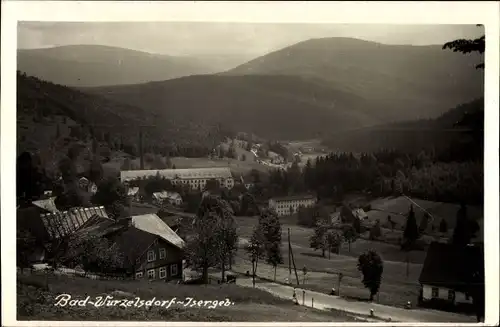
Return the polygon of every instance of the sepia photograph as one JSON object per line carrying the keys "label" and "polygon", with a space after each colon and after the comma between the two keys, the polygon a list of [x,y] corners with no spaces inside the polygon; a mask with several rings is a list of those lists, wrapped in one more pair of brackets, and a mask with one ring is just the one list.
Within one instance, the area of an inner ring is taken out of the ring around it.
{"label": "sepia photograph", "polygon": [[[11,282],[14,322],[235,322],[414,323],[486,323],[487,305],[493,305],[498,316],[498,294],[488,299],[487,251],[498,251],[498,220],[498,157],[495,170],[485,171],[485,94],[489,47],[486,21],[422,24],[319,22],[254,22],[246,20],[96,21],[44,19],[15,21],[12,55],[16,76],[8,109],[2,102],[2,119],[6,109],[17,119],[8,125],[14,151],[8,155],[16,170],[9,188],[16,205],[9,213],[12,257],[16,256],[15,288]],[[496,216],[486,217],[485,188],[492,171],[496,176],[493,194]],[[494,259],[496,282],[491,284],[498,293],[498,258]],[[496,96],[496,131],[498,135],[498,92]],[[7,204],[2,184],[3,211]]]}

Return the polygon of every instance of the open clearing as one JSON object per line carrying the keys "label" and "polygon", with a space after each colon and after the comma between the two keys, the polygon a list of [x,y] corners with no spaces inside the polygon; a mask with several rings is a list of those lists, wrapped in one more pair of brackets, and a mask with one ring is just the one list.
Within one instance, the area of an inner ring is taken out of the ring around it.
{"label": "open clearing", "polygon": [[[294,259],[297,269],[300,282],[302,285],[303,277],[302,269],[305,265],[308,271],[305,288],[321,292],[328,293],[332,287],[337,288],[337,273],[341,271],[344,275],[341,285],[341,296],[357,300],[368,300],[369,292],[363,285],[361,276],[357,269],[357,257],[366,250],[373,249],[381,255],[384,261],[384,270],[380,292],[378,299],[379,303],[401,307],[408,301],[416,303],[419,291],[418,279],[422,268],[422,263],[425,258],[425,251],[413,251],[410,255],[409,276],[406,278],[406,255],[396,245],[359,239],[351,245],[350,252],[347,243],[343,245],[339,255],[333,254],[328,259],[328,252],[325,258],[321,257],[321,251],[315,251],[309,247],[309,237],[314,233],[312,229],[296,226],[283,221],[282,250],[284,262],[277,271],[277,282],[283,282],[289,275],[288,268],[287,231],[290,227],[290,235],[293,251]],[[257,217],[236,217],[241,244],[233,270],[241,272],[251,271],[251,264],[247,255],[242,248],[246,240],[248,240],[257,221]],[[258,275],[268,279],[274,280],[274,268],[261,262],[258,268]],[[295,274],[292,268],[292,279],[295,284]]]}

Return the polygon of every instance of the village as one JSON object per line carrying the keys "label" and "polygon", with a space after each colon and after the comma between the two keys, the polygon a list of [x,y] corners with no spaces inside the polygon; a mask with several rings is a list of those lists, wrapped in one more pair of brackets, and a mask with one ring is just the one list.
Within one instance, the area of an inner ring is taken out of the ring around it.
{"label": "village", "polygon": [[[18,245],[21,238],[18,264],[20,271],[54,271],[97,279],[113,278],[184,283],[200,283],[203,276],[186,261],[185,255],[187,238],[192,236],[192,224],[201,217],[195,212],[186,212],[185,200],[177,190],[184,192],[191,190],[201,194],[199,205],[207,198],[220,198],[221,191],[238,192],[237,198],[255,207],[254,216],[237,214],[230,209],[237,225],[238,241],[224,275],[215,265],[209,272],[209,283],[244,283],[250,276],[253,281],[248,287],[255,286],[255,279],[283,287],[277,291],[278,296],[292,299],[289,290],[294,290],[293,301],[300,302],[295,295],[295,288],[303,289],[302,305],[313,305],[305,303],[306,292],[317,293],[315,307],[328,307],[329,299],[318,302],[322,296],[351,300],[356,299],[367,306],[363,309],[352,306],[349,301],[344,309],[359,314],[375,315],[373,308],[362,300],[364,291],[355,264],[355,257],[370,249],[378,250],[384,258],[384,278],[374,301],[391,308],[409,310],[441,309],[447,320],[457,312],[474,313],[472,291],[463,287],[463,272],[460,262],[466,256],[470,269],[481,271],[482,229],[478,232],[465,253],[458,253],[449,242],[456,213],[468,209],[460,206],[415,199],[405,196],[379,199],[366,203],[355,197],[339,205],[320,203],[314,194],[299,194],[291,196],[272,197],[267,202],[255,201],[251,193],[255,181],[241,175],[235,177],[229,168],[204,168],[120,171],[120,182],[125,188],[130,216],[117,218],[108,214],[103,206],[75,207],[62,211],[57,208],[51,189],[44,191],[42,198],[18,207],[17,217],[18,233]],[[252,231],[259,218],[267,210],[278,217],[283,234],[283,259],[274,267],[263,261],[257,269],[245,252],[252,240]],[[106,240],[104,244],[115,252],[105,259],[117,262],[107,262],[112,269],[104,272],[99,266],[85,272],[81,264],[71,265],[75,258],[85,252],[85,240],[78,244],[76,249],[65,250],[72,253],[71,257],[53,251],[54,246],[63,249],[69,239],[93,240]],[[420,222],[418,243],[413,251],[399,250],[409,213],[426,218],[425,226]],[[157,189],[148,196],[144,192],[144,181],[168,181],[167,189]],[[93,195],[98,192],[97,185],[82,176],[78,181],[79,188]],[[468,212],[482,225],[482,217],[477,208],[471,207]],[[320,229],[309,219],[320,215],[326,219]],[[387,314],[379,313],[386,319],[395,319],[397,313]],[[344,241],[330,241],[332,235],[340,235]],[[120,253],[126,260],[115,260],[116,253]],[[317,255],[316,250],[322,251],[322,255]]]}

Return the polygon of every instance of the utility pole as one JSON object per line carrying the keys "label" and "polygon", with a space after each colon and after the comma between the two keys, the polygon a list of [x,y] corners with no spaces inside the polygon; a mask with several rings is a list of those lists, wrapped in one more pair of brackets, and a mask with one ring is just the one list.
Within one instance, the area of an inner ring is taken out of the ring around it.
{"label": "utility pole", "polygon": [[[294,259],[293,254],[293,252],[290,240],[290,227],[288,230],[289,234],[288,235],[289,248],[289,252],[294,269],[296,278],[297,285],[299,285],[300,284],[298,275]],[[291,276],[291,269],[289,269],[290,273]]]}
{"label": "utility pole", "polygon": [[288,228],[288,254],[289,270],[289,283],[291,279],[291,254],[290,237],[290,228]]}
{"label": "utility pole", "polygon": [[143,146],[143,137],[142,128],[139,132],[139,143],[140,161],[140,169],[143,170],[144,170],[144,163]]}

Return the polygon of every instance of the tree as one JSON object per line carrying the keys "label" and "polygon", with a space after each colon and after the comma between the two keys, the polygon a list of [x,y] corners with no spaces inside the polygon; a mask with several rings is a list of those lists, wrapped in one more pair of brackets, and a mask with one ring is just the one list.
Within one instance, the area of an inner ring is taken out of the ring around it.
{"label": "tree", "polygon": [[376,223],[370,230],[370,234],[369,236],[371,240],[373,240],[378,239],[381,235],[382,234],[381,231],[380,221],[377,219]]}
{"label": "tree", "polygon": [[119,180],[113,177],[108,177],[100,182],[96,194],[93,196],[92,201],[93,203],[104,206],[110,213],[113,217],[117,218],[124,214],[125,212],[124,208],[129,205],[129,201],[125,187]]}
{"label": "tree", "polygon": [[447,233],[448,229],[448,225],[445,219],[443,218],[442,218],[439,225],[439,232],[442,233]]}
{"label": "tree", "polygon": [[333,252],[337,254],[339,254],[341,243],[342,245],[342,236],[339,232],[335,231],[329,231],[326,238],[329,254],[329,260],[330,258],[330,254]]}
{"label": "tree", "polygon": [[196,270],[201,270],[203,282],[206,284],[208,283],[208,268],[216,266],[218,262],[217,249],[217,237],[216,233],[217,227],[217,221],[218,217],[213,213],[206,212],[202,215],[197,215],[197,216],[193,223],[192,232],[192,236],[188,238],[185,252],[187,264],[189,266]]}
{"label": "tree", "polygon": [[424,214],[421,220],[419,227],[419,234],[424,234],[427,229],[428,225],[429,222],[431,217],[430,216],[428,213],[424,213]]}
{"label": "tree", "polygon": [[205,284],[208,282],[208,268],[217,266],[221,267],[222,275],[222,280],[224,280],[225,269],[226,263],[231,262],[233,253],[236,250],[238,238],[236,232],[236,226],[231,211],[227,202],[215,196],[210,195],[203,198],[198,209],[197,216],[193,224],[193,236],[188,240],[187,251],[187,262],[196,269],[201,269]]}
{"label": "tree", "polygon": [[94,156],[90,166],[88,176],[89,174],[89,179],[93,182],[97,184],[98,183],[102,180],[104,174],[102,165],[97,156]]}
{"label": "tree", "polygon": [[253,285],[255,288],[255,279],[257,271],[259,259],[263,259],[265,255],[266,250],[265,245],[265,239],[263,227],[260,222],[254,229],[254,230],[249,243],[247,247],[246,246],[246,251],[249,256],[252,263],[252,277]]}
{"label": "tree", "polygon": [[383,268],[383,262],[381,257],[374,251],[367,251],[359,256],[357,266],[358,270],[362,273],[363,277],[362,281],[364,285],[370,292],[370,301],[373,301],[373,297],[377,294],[380,288],[382,278]]}
{"label": "tree", "polygon": [[40,167],[32,154],[28,152],[22,152],[17,159],[16,186],[17,197],[20,198],[29,200],[37,198],[43,193],[42,187],[43,179],[44,179],[42,166]]}
{"label": "tree", "polygon": [[318,220],[315,227],[314,232],[310,239],[310,247],[314,249],[314,250],[321,249],[322,251],[322,257],[325,257],[325,253],[328,248],[327,237],[328,227],[325,221],[321,220]]}
{"label": "tree", "polygon": [[413,205],[411,205],[409,215],[408,215],[405,227],[403,234],[404,241],[402,245],[404,247],[402,248],[411,249],[414,245],[419,236],[417,224],[413,207]]}
{"label": "tree", "polygon": [[265,244],[266,256],[266,262],[274,267],[274,280],[276,280],[276,275],[277,265],[283,263],[283,258],[281,250],[281,243],[282,229],[281,224],[277,215],[271,211],[267,210],[261,214],[262,223],[264,231]]}
{"label": "tree", "polygon": [[348,242],[349,249],[349,253],[351,250],[351,244],[357,240],[359,234],[358,234],[353,226],[349,224],[347,224],[343,226],[343,236],[344,240]]}
{"label": "tree", "polygon": [[109,273],[114,273],[123,268],[125,258],[123,254],[119,249],[117,244],[109,241],[105,238],[93,236],[87,236],[72,238],[69,242],[69,246],[67,251],[64,255],[64,262],[74,267],[80,265],[86,272]]}
{"label": "tree", "polygon": [[479,229],[477,222],[471,219],[467,215],[467,209],[466,204],[462,203],[460,208],[457,213],[456,222],[452,238],[452,243],[458,246],[467,246],[470,242],[475,236],[475,235]]}
{"label": "tree", "polygon": [[[448,42],[443,45],[443,49],[450,49],[454,52],[460,52],[464,54],[475,52],[480,53],[478,54],[483,54],[485,50],[485,34],[480,37],[475,39],[459,39],[449,42]],[[481,63],[476,66],[477,69],[484,69],[484,63]],[[477,26],[484,28],[481,24]]]}

